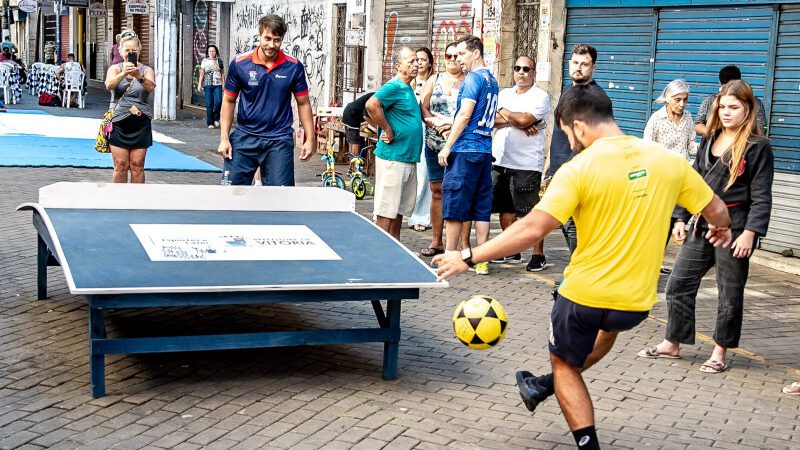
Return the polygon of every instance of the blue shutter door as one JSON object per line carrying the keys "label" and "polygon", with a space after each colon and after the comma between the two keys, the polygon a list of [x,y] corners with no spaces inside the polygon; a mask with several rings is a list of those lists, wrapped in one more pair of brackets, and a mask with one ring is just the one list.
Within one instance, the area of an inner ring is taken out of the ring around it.
{"label": "blue shutter door", "polygon": [[784,7],[780,14],[776,51],[771,113],[769,118],[770,124],[770,137],[775,159],[776,172],[773,187],[773,205],[768,236],[762,241],[762,249],[779,252],[791,248],[796,256],[800,256],[800,228],[797,224],[800,216],[800,6]]}
{"label": "blue shutter door", "polygon": [[569,62],[573,46],[580,43],[593,45],[599,51],[594,76],[597,83],[607,92],[613,103],[614,116],[621,129],[627,134],[641,136],[647,121],[647,112],[649,99],[651,63],[655,22],[655,14],[652,8],[610,8],[606,9],[588,8],[568,9],[565,44],[564,87],[572,83],[569,77]]}
{"label": "blue shutter door", "polygon": [[777,170],[800,173],[800,7],[787,8],[781,12],[779,25],[773,85],[772,108],[772,113],[770,117],[770,136],[775,156],[775,166]]}
{"label": "blue shutter door", "polygon": [[[690,86],[689,110],[694,117],[701,102],[710,94],[718,92],[719,85],[718,72],[725,65],[737,65],[742,72],[742,77],[751,84],[757,97],[765,102],[765,90],[770,49],[770,30],[774,16],[772,8],[743,7],[718,9],[666,9],[659,12],[654,75],[651,98],[655,100],[670,81],[680,78],[685,79]],[[660,106],[653,105],[654,112]]]}

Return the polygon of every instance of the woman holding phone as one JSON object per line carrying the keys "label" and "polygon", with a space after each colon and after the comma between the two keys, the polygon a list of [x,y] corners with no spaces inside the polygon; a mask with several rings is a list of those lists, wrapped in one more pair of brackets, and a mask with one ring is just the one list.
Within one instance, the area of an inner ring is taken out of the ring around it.
{"label": "woman holding phone", "polygon": [[128,183],[128,173],[130,173],[130,183],[145,183],[144,166],[147,148],[152,145],[152,132],[151,128],[152,110],[149,104],[149,97],[156,87],[153,68],[138,62],[141,49],[141,44],[134,31],[121,32],[120,51],[123,59],[122,63],[113,65],[108,69],[105,84],[106,88],[113,93],[113,107],[112,130],[108,140],[114,164],[113,183]]}

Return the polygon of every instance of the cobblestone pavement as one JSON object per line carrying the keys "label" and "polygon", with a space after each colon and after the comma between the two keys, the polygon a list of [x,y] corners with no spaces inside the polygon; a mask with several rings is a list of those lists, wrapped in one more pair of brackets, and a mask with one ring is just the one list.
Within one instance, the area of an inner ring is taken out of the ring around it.
{"label": "cobblestone pavement", "polygon": [[[490,276],[467,274],[454,278],[448,290],[423,290],[420,300],[404,302],[398,381],[386,382],[380,378],[382,349],[380,344],[117,356],[107,358],[107,396],[93,400],[89,393],[86,303],[83,299],[69,294],[60,268],[50,268],[50,299],[36,301],[35,270],[35,233],[28,213],[13,211],[19,203],[37,200],[37,188],[58,181],[109,181],[110,170],[59,168],[0,168],[0,448],[177,448],[401,449],[405,448],[572,449],[573,441],[555,400],[549,400],[532,415],[520,404],[513,373],[522,367],[538,374],[548,369],[547,344],[551,286],[565,266],[567,254],[562,237],[554,234],[545,241],[550,268],[534,275],[520,266],[492,266]],[[712,271],[703,283],[698,306],[698,345],[685,347],[679,360],[640,360],[635,352],[663,337],[665,312],[663,300],[641,326],[621,335],[609,355],[585,374],[594,403],[600,439],[606,448],[800,448],[800,399],[781,394],[782,385],[799,380],[800,284],[798,277],[753,265],[746,297],[743,347],[731,355],[732,370],[718,375],[703,374],[697,370],[710,353],[716,293]],[[319,327],[372,326],[374,318],[369,304],[322,304],[113,311],[109,314],[109,335],[138,336],[148,332],[203,333]],[[495,348],[481,353],[464,348],[452,335],[451,316],[456,303],[474,292],[499,298],[511,317],[507,338]],[[216,165],[216,135],[199,120],[184,118],[179,122],[153,127],[187,143],[179,148]],[[215,184],[219,174],[172,172],[148,172],[148,183]],[[297,163],[299,184],[316,185],[322,162]],[[405,229],[401,240],[413,250],[423,247],[431,235]],[[97,101],[93,110],[73,111],[69,114],[99,117],[103,101]],[[371,201],[360,201],[358,211],[369,215]],[[375,259],[368,264],[391,263]]]}

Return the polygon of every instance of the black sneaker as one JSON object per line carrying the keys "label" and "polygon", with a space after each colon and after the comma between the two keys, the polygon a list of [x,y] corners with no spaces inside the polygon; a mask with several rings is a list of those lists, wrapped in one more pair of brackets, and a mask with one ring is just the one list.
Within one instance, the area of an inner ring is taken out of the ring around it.
{"label": "black sneaker", "polygon": [[530,261],[526,266],[526,270],[532,272],[536,272],[544,270],[548,266],[544,255],[539,255],[533,254]]}
{"label": "black sneaker", "polygon": [[514,255],[496,259],[490,262],[500,264],[505,263],[515,264],[523,262],[522,261],[522,257],[520,253],[518,253]]}
{"label": "black sneaker", "polygon": [[535,376],[527,371],[516,371],[516,378],[519,389],[520,396],[525,406],[530,412],[534,412],[539,403],[545,400],[550,396],[554,394],[554,390],[550,387],[546,386],[544,380],[546,376]]}

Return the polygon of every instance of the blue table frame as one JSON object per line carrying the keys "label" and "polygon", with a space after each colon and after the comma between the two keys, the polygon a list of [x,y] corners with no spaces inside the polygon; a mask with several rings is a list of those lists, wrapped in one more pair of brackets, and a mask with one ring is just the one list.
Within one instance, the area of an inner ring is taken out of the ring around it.
{"label": "blue table frame", "polygon": [[[175,293],[164,294],[152,293],[87,295],[89,306],[90,371],[92,397],[105,396],[105,355],[189,351],[262,348],[290,346],[377,342],[384,342],[383,379],[396,380],[400,332],[401,299],[419,299],[419,288],[348,289],[344,286],[338,290],[271,291]],[[379,327],[373,328],[312,330],[234,334],[135,338],[108,338],[105,329],[105,310],[110,309],[157,307],[265,304],[293,302],[323,302],[328,301],[371,301]],[[33,222],[38,234],[37,279],[38,299],[47,299],[47,266],[59,266],[52,239],[38,211],[34,211]],[[380,301],[385,301],[385,308]]]}

